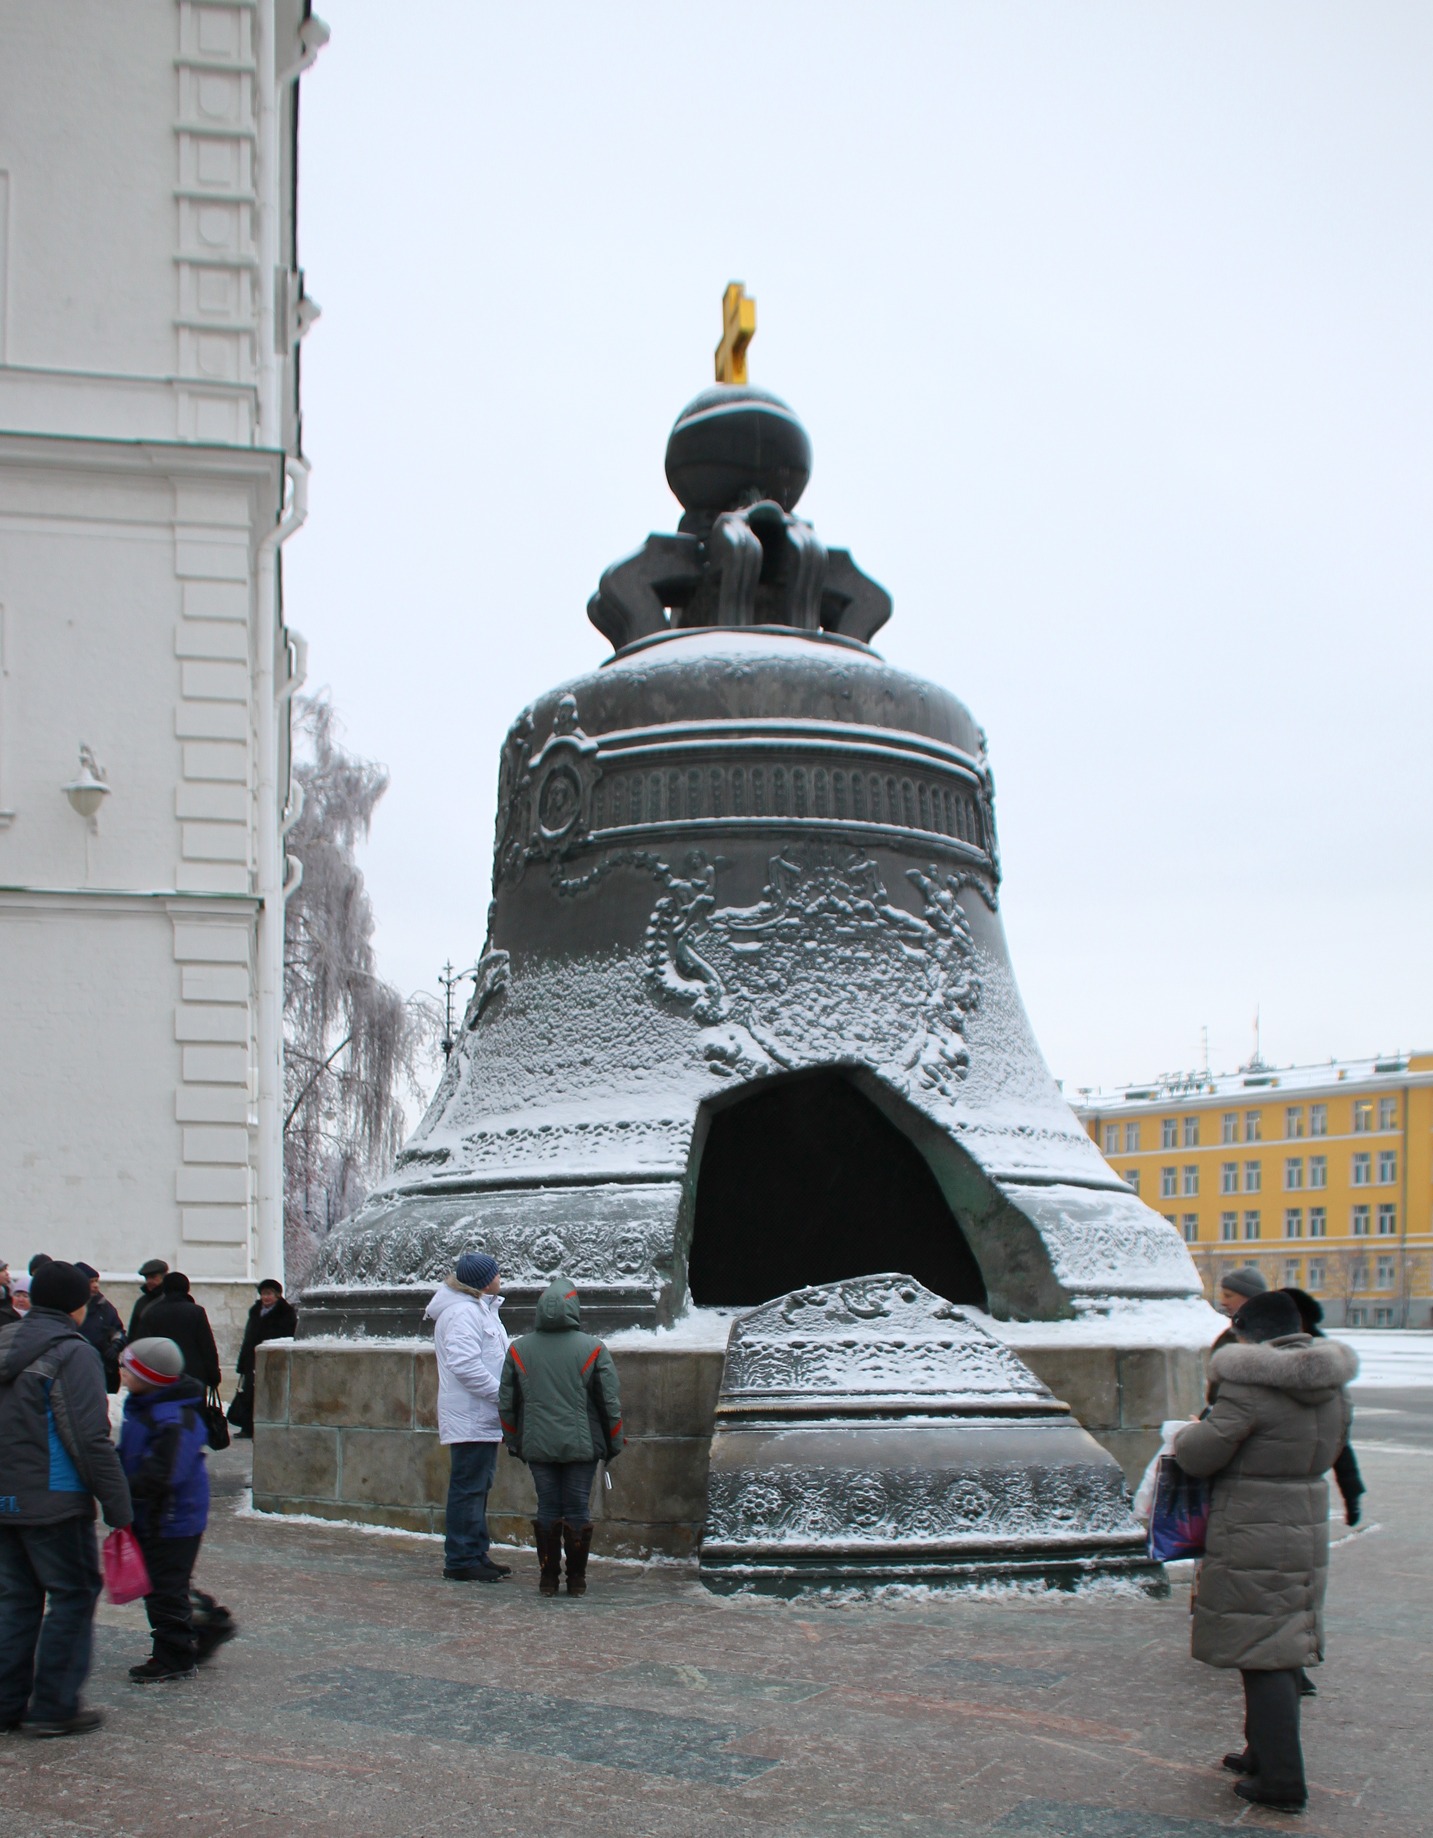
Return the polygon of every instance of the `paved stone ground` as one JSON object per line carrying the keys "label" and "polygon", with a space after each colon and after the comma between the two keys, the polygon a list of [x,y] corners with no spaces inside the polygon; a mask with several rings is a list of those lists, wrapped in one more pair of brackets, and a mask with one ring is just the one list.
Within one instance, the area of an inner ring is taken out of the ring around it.
{"label": "paved stone ground", "polygon": [[87,1739],[45,1744],[0,1738],[0,1834],[38,1838],[334,1833],[346,1838],[437,1838],[469,1832],[691,1838],[856,1838],[857,1833],[952,1838],[1196,1838],[1234,1826],[1373,1838],[1419,1838],[1433,1827],[1429,1730],[1433,1643],[1433,1562],[1427,1516],[1433,1470],[1433,1391],[1368,1393],[1356,1440],[1370,1486],[1366,1529],[1336,1547],[1330,1601],[1330,1658],[1304,1724],[1314,1794],[1304,1820],[1243,1808],[1217,1761],[1240,1738],[1239,1681],[1188,1660],[1186,1588],[1169,1600],[930,1598],[851,1606],[710,1597],[685,1570],[596,1562],[585,1601],[539,1599],[530,1554],[518,1554],[514,1579],[498,1587],[443,1583],[436,1544],[421,1539],[242,1517],[245,1451],[215,1458],[219,1499],[200,1574],[241,1619],[243,1631],[195,1685],[145,1690],[128,1685],[124,1669],[148,1651],[138,1610],[104,1608],[90,1699],[112,1711],[105,1730]]}

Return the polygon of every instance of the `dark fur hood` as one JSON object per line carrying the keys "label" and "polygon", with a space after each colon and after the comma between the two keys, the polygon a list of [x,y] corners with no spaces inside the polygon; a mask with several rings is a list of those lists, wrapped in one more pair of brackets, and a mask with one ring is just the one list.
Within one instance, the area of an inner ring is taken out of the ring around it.
{"label": "dark fur hood", "polygon": [[1302,1402],[1319,1403],[1353,1380],[1358,1370],[1358,1360],[1352,1349],[1340,1341],[1297,1334],[1262,1343],[1239,1343],[1218,1348],[1210,1359],[1210,1377],[1221,1384],[1256,1385],[1291,1393]]}

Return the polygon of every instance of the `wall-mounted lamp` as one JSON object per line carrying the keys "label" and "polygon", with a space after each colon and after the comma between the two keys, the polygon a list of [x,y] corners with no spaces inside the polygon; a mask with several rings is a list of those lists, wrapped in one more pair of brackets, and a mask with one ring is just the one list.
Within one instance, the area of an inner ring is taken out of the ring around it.
{"label": "wall-mounted lamp", "polygon": [[91,829],[96,828],[95,819],[105,799],[111,792],[104,769],[100,767],[90,746],[83,743],[80,748],[80,770],[78,776],[62,788],[74,811],[89,822]]}

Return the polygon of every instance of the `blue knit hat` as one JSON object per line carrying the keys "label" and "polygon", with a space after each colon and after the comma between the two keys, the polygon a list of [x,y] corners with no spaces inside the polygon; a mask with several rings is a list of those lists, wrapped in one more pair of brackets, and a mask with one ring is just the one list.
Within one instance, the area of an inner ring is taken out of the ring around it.
{"label": "blue knit hat", "polygon": [[469,1251],[462,1254],[457,1261],[456,1274],[458,1281],[468,1288],[481,1291],[487,1287],[499,1273],[498,1260],[487,1254],[474,1251]]}

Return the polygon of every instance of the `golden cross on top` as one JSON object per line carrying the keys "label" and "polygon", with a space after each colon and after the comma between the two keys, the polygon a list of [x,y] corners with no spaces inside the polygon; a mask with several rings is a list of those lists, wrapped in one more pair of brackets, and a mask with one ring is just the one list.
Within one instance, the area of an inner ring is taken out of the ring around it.
{"label": "golden cross on top", "polygon": [[719,383],[742,384],[747,382],[746,350],[756,330],[756,302],[746,294],[743,282],[732,282],[726,288],[723,300],[723,335],[715,353],[715,378]]}

